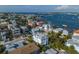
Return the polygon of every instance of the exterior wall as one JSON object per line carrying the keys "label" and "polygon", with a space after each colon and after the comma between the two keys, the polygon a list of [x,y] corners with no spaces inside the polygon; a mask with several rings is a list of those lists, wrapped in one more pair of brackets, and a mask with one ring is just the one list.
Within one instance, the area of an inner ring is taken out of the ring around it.
{"label": "exterior wall", "polygon": [[41,44],[41,39],[37,37],[33,36],[33,40],[38,43]]}
{"label": "exterior wall", "polygon": [[74,32],[73,36],[79,36],[79,34],[75,33]]}
{"label": "exterior wall", "polygon": [[44,45],[48,44],[48,39],[45,35],[45,37],[35,36],[34,34],[33,39],[34,41],[42,45]]}
{"label": "exterior wall", "polygon": [[19,28],[16,28],[12,29],[12,32],[14,36],[16,35],[20,35],[20,29]]}
{"label": "exterior wall", "polygon": [[6,41],[7,39],[6,35],[8,34],[5,32],[1,32],[0,35],[1,33],[1,37],[3,41]]}

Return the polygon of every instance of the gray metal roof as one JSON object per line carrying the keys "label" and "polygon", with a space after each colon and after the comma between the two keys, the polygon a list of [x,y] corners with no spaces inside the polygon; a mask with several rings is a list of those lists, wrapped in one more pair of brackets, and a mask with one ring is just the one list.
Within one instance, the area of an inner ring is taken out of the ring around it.
{"label": "gray metal roof", "polygon": [[49,49],[44,53],[49,54],[56,54],[57,52],[57,51],[51,48],[52,49]]}

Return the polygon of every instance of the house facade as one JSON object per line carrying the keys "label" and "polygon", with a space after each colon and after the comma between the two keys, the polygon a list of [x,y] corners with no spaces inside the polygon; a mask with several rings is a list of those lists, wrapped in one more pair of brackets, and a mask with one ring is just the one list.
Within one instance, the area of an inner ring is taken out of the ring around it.
{"label": "house facade", "polygon": [[47,45],[48,43],[48,37],[46,33],[40,32],[42,30],[37,29],[33,30],[35,29],[32,30],[33,40],[37,43],[43,45]]}

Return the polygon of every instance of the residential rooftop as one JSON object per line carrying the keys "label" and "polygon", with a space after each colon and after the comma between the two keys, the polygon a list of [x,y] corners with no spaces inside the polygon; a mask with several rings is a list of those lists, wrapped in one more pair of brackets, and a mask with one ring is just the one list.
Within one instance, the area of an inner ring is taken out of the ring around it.
{"label": "residential rooftop", "polygon": [[29,44],[21,48],[18,48],[9,53],[10,54],[24,54],[37,53],[39,51],[39,47],[34,43],[29,43]]}
{"label": "residential rooftop", "polygon": [[76,30],[73,32],[79,34],[79,29],[77,30]]}

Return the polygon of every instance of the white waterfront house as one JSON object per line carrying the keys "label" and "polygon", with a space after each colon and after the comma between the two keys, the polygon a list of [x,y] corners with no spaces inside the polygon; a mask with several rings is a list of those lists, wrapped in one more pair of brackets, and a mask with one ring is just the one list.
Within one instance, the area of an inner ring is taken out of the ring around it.
{"label": "white waterfront house", "polygon": [[70,33],[68,31],[62,28],[55,28],[57,29],[53,29],[53,32],[57,33],[62,32],[62,35],[68,35]]}
{"label": "white waterfront house", "polygon": [[37,43],[41,45],[47,45],[48,43],[48,39],[47,34],[46,34],[42,32],[41,33],[39,29],[32,29],[33,40]]}
{"label": "white waterfront house", "polygon": [[73,45],[75,49],[75,50],[79,52],[79,30],[78,30],[74,31],[74,32],[71,40],[70,38],[66,43],[67,46],[69,46]]}

